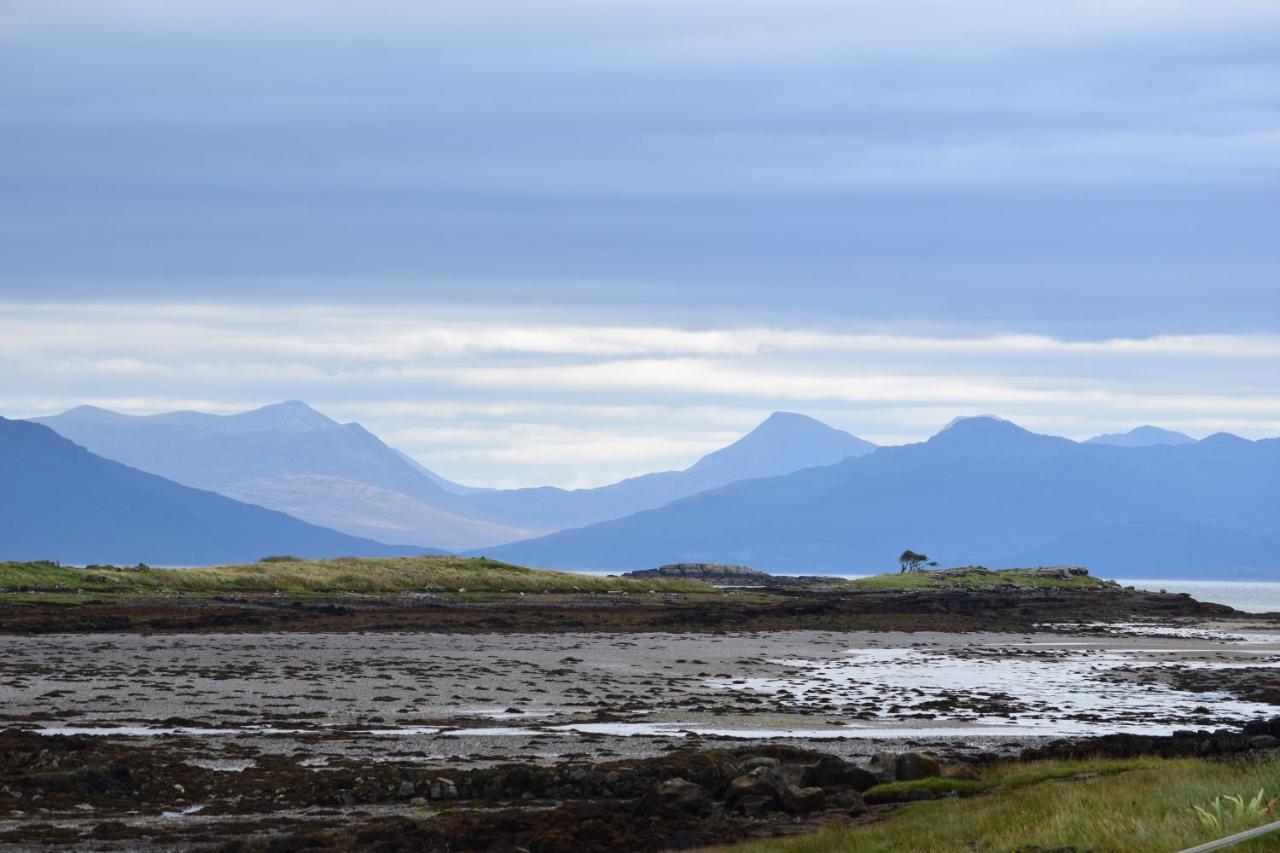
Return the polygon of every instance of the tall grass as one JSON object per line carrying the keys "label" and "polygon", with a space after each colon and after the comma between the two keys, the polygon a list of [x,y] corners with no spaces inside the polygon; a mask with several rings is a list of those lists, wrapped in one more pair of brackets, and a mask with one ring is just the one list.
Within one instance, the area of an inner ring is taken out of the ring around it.
{"label": "tall grass", "polygon": [[313,561],[276,557],[264,562],[191,569],[156,569],[92,566],[81,569],[46,563],[0,563],[0,592],[87,592],[212,594],[217,593],[350,593],[383,594],[419,592],[601,593],[616,592],[714,592],[710,586],[689,580],[632,580],[526,568],[483,558],[425,556],[378,559],[347,558]]}
{"label": "tall grass", "polygon": [[[969,798],[937,800],[906,805],[878,823],[847,828],[834,828],[802,836],[753,843],[732,848],[735,853],[879,853],[981,850],[985,853],[1023,849],[1072,849],[1102,853],[1169,853],[1222,837],[1225,832],[1203,824],[1193,808],[1225,795],[1250,799],[1259,788],[1272,793],[1280,791],[1280,757],[1262,761],[1221,761],[1145,758],[1125,761],[1055,762],[998,765],[982,774],[991,785],[986,794]],[[1280,850],[1280,837],[1266,836],[1232,849],[1237,850]],[[1232,833],[1270,820],[1261,810],[1231,824]]]}

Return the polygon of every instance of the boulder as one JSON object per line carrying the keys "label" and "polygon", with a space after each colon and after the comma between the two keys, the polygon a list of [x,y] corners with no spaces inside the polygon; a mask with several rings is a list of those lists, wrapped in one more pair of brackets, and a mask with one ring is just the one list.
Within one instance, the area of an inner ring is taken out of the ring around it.
{"label": "boulder", "polygon": [[804,784],[808,786],[829,787],[848,787],[860,792],[868,790],[880,781],[875,774],[835,755],[824,755],[814,764],[808,766],[804,775]]}
{"label": "boulder", "polygon": [[772,800],[777,795],[777,786],[764,774],[752,773],[738,776],[729,783],[725,797],[726,801],[732,804],[745,797],[767,797]]}
{"label": "boulder", "polygon": [[638,806],[640,813],[650,815],[666,815],[679,813],[696,814],[705,814],[711,809],[712,803],[707,791],[701,785],[682,779],[676,778],[664,781],[646,794],[641,800]]}
{"label": "boulder", "polygon": [[772,796],[754,795],[740,797],[733,807],[746,817],[754,817],[775,810],[775,801]]}
{"label": "boulder", "polygon": [[942,770],[941,765],[937,760],[927,755],[919,753],[905,753],[896,757],[894,764],[894,780],[899,781],[914,781],[941,775]]}
{"label": "boulder", "polygon": [[826,802],[826,795],[822,788],[816,787],[805,787],[787,786],[780,790],[778,796],[778,802],[785,811],[795,814],[806,814],[824,809]]}

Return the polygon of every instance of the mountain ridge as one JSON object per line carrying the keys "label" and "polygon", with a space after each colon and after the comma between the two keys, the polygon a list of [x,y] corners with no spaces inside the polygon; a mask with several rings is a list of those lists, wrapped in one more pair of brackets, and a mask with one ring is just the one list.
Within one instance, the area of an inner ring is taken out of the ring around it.
{"label": "mountain ridge", "polygon": [[386,544],[313,525],[280,512],[241,502],[210,491],[195,489],[94,454],[42,424],[0,418],[0,478],[7,484],[0,494],[0,559],[52,559],[72,563],[106,562],[193,565],[232,562],[250,562],[273,553],[288,553],[303,557],[376,556],[439,553],[438,549]]}
{"label": "mountain ridge", "polygon": [[[873,454],[777,477],[736,483],[627,517],[488,550],[488,556],[555,568],[623,570],[677,562],[735,562],[770,571],[872,573],[889,568],[895,555],[906,547],[922,550],[945,564],[998,564],[1019,555],[1039,553],[1050,562],[1077,562],[1072,554],[1049,547],[1056,541],[1100,542],[1109,525],[1130,524],[1121,549],[1111,527],[1111,546],[1091,568],[1124,576],[1177,564],[1179,572],[1260,569],[1280,575],[1280,542],[1272,532],[1272,511],[1280,502],[1280,440],[1221,439],[1178,446],[1122,447],[1086,444],[1030,432],[1007,422],[979,418],[961,421],[921,443],[879,449]],[[1216,534],[1185,554],[1186,542],[1152,541],[1140,531],[1163,525],[1192,525]]]}

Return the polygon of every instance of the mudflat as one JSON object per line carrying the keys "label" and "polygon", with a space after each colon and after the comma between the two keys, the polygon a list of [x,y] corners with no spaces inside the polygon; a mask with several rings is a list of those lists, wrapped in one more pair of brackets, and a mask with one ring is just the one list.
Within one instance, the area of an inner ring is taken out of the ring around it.
{"label": "mudflat", "polygon": [[[1177,732],[1235,729],[1275,714],[1274,674],[1280,672],[1280,627],[1266,618],[1064,623],[1026,631],[733,631],[450,633],[424,631],[93,633],[0,636],[0,682],[7,697],[0,714],[10,756],[0,792],[0,843],[23,848],[133,849],[277,843],[368,821],[375,835],[396,820],[425,825],[417,849],[516,849],[542,837],[544,849],[603,849],[625,837],[628,848],[649,849],[758,837],[867,816],[860,792],[837,782],[810,806],[751,814],[725,807],[637,815],[638,805],[667,779],[727,763],[735,774],[754,759],[788,762],[812,777],[823,760],[836,779],[866,774],[863,790],[884,777],[885,756],[925,754],[940,767],[972,767],[1072,738],[1118,734],[1168,740]],[[575,830],[575,807],[626,833],[592,847]],[[517,831],[479,836],[495,809],[515,809]],[[1213,693],[1195,692],[1202,682],[1221,685]]]}

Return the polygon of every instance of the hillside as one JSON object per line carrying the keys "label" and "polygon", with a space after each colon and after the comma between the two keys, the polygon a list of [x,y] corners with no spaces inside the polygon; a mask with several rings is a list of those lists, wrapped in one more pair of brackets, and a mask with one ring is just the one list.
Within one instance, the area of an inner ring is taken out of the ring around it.
{"label": "hillside", "polygon": [[0,509],[0,560],[50,559],[73,563],[104,562],[191,565],[252,560],[268,554],[287,553],[316,558],[343,555],[379,556],[418,553],[430,550],[412,546],[392,546],[303,522],[288,515],[185,486],[95,455],[38,423],[0,419]]}
{"label": "hillside", "polygon": [[547,487],[505,490],[476,489],[449,481],[384,442],[357,423],[340,424],[300,401],[289,401],[234,415],[180,412],[134,417],[86,405],[37,421],[98,454],[181,483],[288,513],[304,520],[355,535],[390,542],[424,542],[452,550],[481,548],[622,516],[732,482],[828,464],[873,450],[875,446],[806,416],[776,412],[737,442],[705,456],[685,470],[644,475],[599,488],[568,490]]}
{"label": "hillside", "polygon": [[545,529],[559,529],[577,527],[612,518],[616,518],[739,481],[785,474],[808,468],[829,465],[874,451],[875,445],[809,417],[795,413],[775,412],[750,432],[728,446],[704,456],[687,469],[648,474],[598,488],[573,490],[539,488],[493,491],[472,495],[470,503],[512,524]]}
{"label": "hillside", "polygon": [[310,522],[379,541],[425,543],[452,550],[531,536],[534,531],[488,521],[434,478],[438,476],[411,461],[356,423],[340,424],[299,401],[290,401],[235,415],[178,412],[136,417],[85,406],[35,421],[105,457],[192,486],[281,511]]}
{"label": "hillside", "polygon": [[1274,511],[1280,504],[1280,439],[1250,441],[1222,434],[1188,445],[1127,448],[1077,442],[1033,433],[995,418],[971,418],[957,423],[923,443],[887,448],[831,466],[737,484],[628,517],[489,550],[490,557],[559,568],[630,569],[675,562],[733,562],[775,571],[869,573],[886,569],[905,546],[922,551],[946,565],[1084,564],[1098,574],[1117,576],[1223,575],[1280,576],[1280,539],[1275,532]]}

